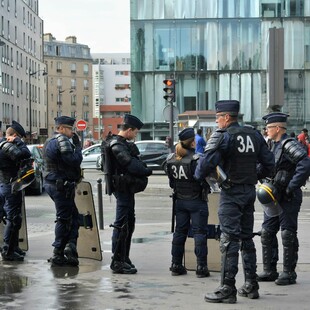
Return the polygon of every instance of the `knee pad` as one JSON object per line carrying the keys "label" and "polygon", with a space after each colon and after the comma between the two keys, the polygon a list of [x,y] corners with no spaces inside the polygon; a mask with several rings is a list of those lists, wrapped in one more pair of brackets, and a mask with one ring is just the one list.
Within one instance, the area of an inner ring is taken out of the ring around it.
{"label": "knee pad", "polygon": [[261,231],[261,243],[264,245],[271,245],[274,237],[275,237],[275,234],[270,232],[263,228]]}
{"label": "knee pad", "polygon": [[237,241],[229,235],[230,234],[224,233],[222,231],[220,238],[220,249],[221,253],[227,252],[227,250],[231,241]]}
{"label": "knee pad", "polygon": [[296,237],[296,233],[288,230],[284,230],[281,232],[282,242],[283,246],[291,246],[295,244]]}

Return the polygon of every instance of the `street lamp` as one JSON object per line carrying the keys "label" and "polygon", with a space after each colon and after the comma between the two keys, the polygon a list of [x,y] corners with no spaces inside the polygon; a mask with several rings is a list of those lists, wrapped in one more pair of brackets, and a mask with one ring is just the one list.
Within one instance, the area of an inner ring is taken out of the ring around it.
{"label": "street lamp", "polygon": [[29,68],[29,118],[30,126],[29,124],[30,138],[30,143],[32,144],[33,141],[32,136],[32,108],[31,91],[31,76],[33,76],[40,72],[43,72],[42,75],[45,76],[47,75],[47,71],[46,73],[45,69],[36,71],[31,73]]}
{"label": "street lamp", "polygon": [[58,89],[58,99],[57,103],[58,107],[58,117],[61,116],[61,104],[62,106],[61,94],[68,90],[69,90],[69,93],[73,93],[75,91],[72,89],[63,89],[65,90]]}

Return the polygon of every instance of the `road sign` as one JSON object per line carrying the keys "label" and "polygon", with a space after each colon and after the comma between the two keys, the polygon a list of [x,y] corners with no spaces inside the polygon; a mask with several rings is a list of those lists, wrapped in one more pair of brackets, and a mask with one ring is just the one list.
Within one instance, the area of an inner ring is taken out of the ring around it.
{"label": "road sign", "polygon": [[76,126],[79,131],[83,131],[86,130],[87,126],[87,124],[85,120],[79,120],[76,124]]}

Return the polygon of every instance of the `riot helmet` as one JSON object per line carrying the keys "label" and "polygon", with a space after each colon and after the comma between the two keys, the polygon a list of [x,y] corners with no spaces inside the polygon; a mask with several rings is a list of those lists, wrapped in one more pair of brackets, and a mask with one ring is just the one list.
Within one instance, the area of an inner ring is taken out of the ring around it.
{"label": "riot helmet", "polygon": [[24,160],[21,162],[19,170],[15,179],[13,179],[11,185],[12,193],[23,190],[25,188],[31,184],[35,179],[35,172],[33,166],[33,160],[34,159],[31,158]]}
{"label": "riot helmet", "polygon": [[266,183],[261,184],[258,189],[257,192],[257,197],[263,208],[268,217],[274,217],[279,215],[282,213],[282,209],[278,202],[277,197],[277,191],[275,187],[272,183],[268,182],[264,182]]}

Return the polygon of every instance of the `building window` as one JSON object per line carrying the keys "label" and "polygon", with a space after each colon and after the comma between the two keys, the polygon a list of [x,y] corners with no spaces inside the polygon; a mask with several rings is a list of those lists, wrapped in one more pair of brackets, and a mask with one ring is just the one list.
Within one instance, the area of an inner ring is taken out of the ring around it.
{"label": "building window", "polygon": [[83,70],[85,75],[88,75],[89,73],[89,68],[88,64],[84,64]]}
{"label": "building window", "polygon": [[71,89],[76,89],[76,79],[71,79]]}
{"label": "building window", "polygon": [[88,90],[89,88],[89,84],[88,80],[84,80],[84,90]]}
{"label": "building window", "polygon": [[62,63],[61,62],[57,62],[57,67],[56,71],[58,72],[62,72]]}
{"label": "building window", "polygon": [[71,63],[71,73],[76,73],[76,63]]}

